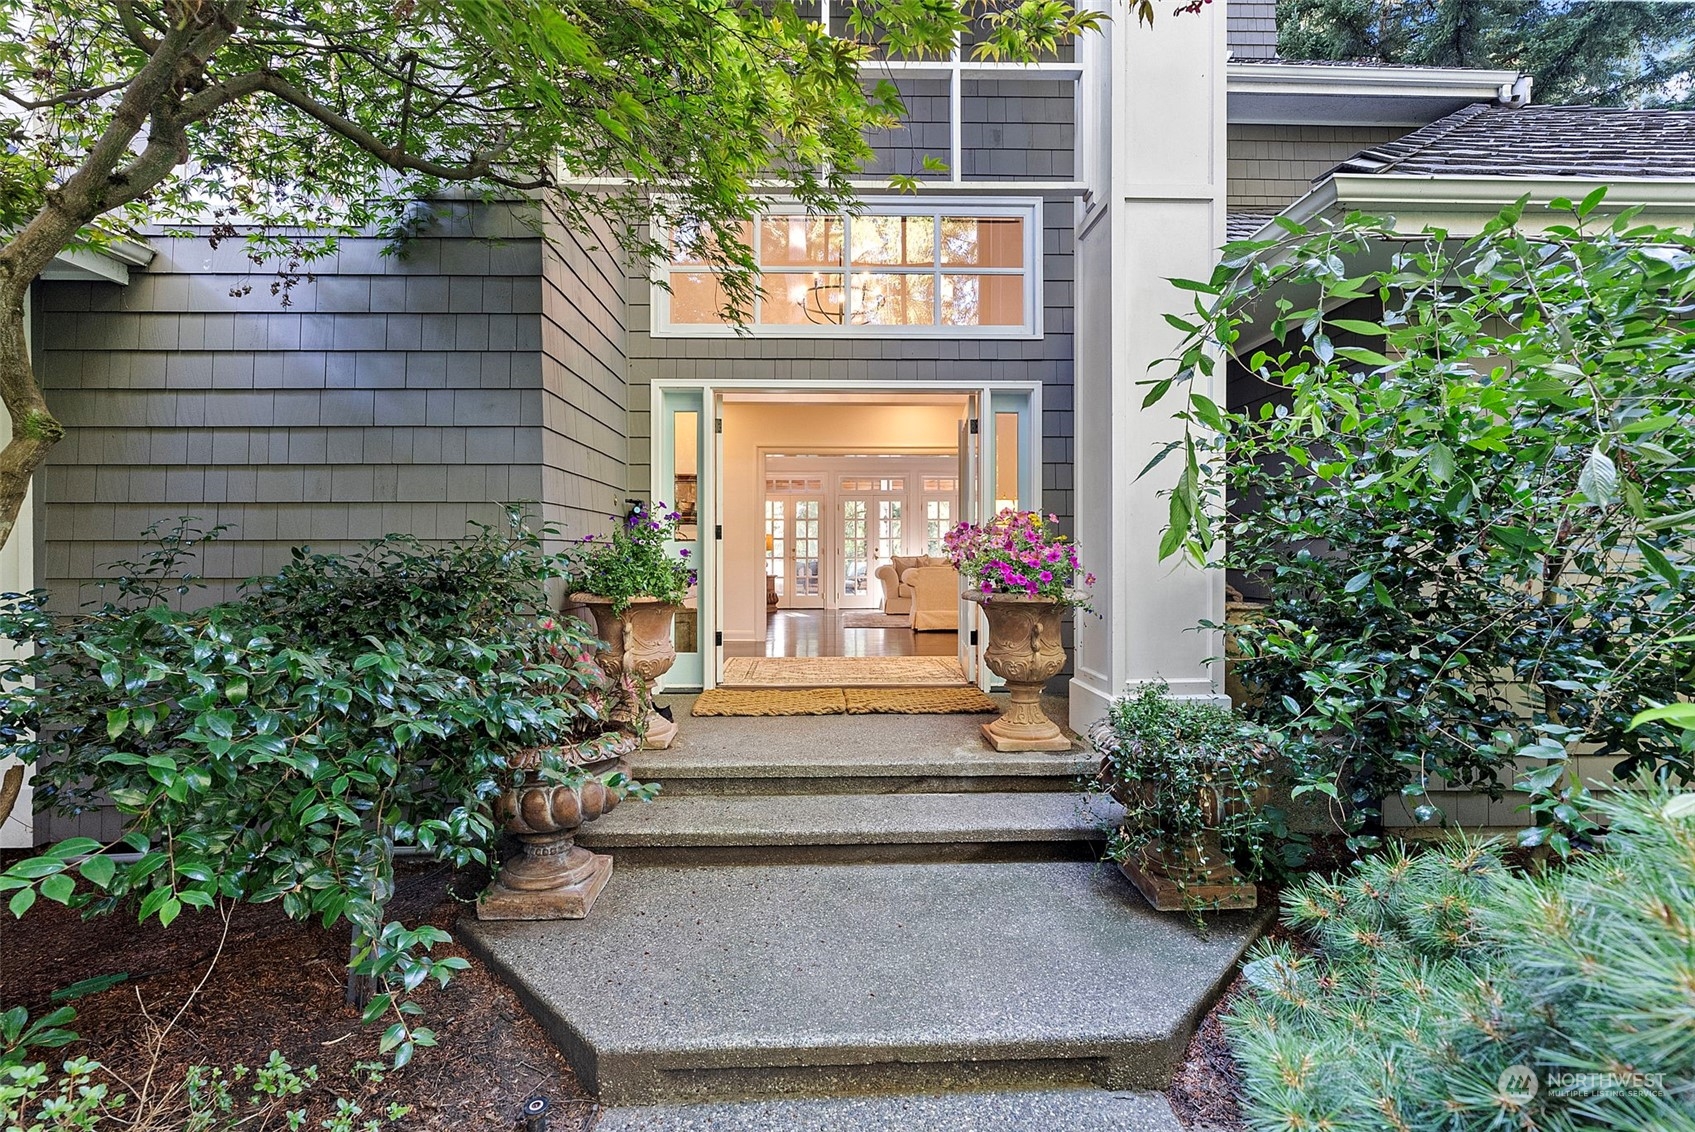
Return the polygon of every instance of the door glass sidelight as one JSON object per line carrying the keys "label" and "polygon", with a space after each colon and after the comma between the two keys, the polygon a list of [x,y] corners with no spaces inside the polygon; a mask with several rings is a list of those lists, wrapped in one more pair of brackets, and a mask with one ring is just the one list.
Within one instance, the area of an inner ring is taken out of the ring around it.
{"label": "door glass sidelight", "polygon": [[662,681],[665,688],[703,687],[709,645],[701,623],[701,593],[709,586],[710,556],[702,554],[701,525],[701,459],[704,437],[703,391],[698,390],[667,390],[662,393],[653,442],[654,461],[651,499],[664,502],[679,513],[678,538],[668,549],[686,552],[701,576],[674,619],[674,638],[677,660]]}
{"label": "door glass sidelight", "polygon": [[1020,435],[1021,416],[1015,411],[1001,411],[997,409],[993,417],[995,444],[994,491],[994,508],[997,513],[1003,510],[1021,510],[1022,493],[1020,489],[1019,458],[1023,450]]}
{"label": "door glass sidelight", "polygon": [[780,498],[768,499],[765,503],[765,556],[766,574],[769,579],[770,592],[780,600],[788,595],[788,530],[785,511],[788,500]]}

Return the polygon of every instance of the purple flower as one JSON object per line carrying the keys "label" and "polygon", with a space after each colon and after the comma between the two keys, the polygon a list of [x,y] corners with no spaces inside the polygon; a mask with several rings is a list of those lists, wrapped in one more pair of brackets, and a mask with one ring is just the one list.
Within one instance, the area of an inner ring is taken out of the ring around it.
{"label": "purple flower", "polygon": [[686,558],[690,556],[691,553],[688,549],[684,548],[679,550],[679,554],[682,558]]}

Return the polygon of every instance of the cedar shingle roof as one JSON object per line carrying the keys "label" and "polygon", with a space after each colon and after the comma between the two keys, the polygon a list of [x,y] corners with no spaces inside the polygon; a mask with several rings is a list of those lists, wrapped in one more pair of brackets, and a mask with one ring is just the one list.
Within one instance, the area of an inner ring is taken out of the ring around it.
{"label": "cedar shingle roof", "polygon": [[1271,221],[1273,214],[1268,212],[1231,212],[1226,214],[1226,235],[1229,240],[1239,240],[1251,237]]}
{"label": "cedar shingle roof", "polygon": [[1331,170],[1338,173],[1610,178],[1695,179],[1695,111],[1530,105],[1516,108],[1479,102],[1393,141],[1365,150]]}

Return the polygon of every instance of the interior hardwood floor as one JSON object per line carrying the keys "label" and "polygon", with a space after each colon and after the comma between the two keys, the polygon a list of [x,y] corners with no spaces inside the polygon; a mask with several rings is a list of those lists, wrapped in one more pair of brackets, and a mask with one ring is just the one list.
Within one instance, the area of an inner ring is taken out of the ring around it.
{"label": "interior hardwood floor", "polygon": [[724,642],[725,656],[817,657],[848,656],[952,656],[957,653],[957,633],[949,631],[915,632],[906,628],[843,628],[843,614],[866,611],[798,610],[775,609],[768,612],[766,637],[764,641]]}

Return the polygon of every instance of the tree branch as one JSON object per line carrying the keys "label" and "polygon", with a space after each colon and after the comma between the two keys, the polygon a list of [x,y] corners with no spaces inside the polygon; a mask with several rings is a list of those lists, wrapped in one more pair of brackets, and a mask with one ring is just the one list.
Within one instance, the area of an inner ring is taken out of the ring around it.
{"label": "tree branch", "polygon": [[147,27],[135,12],[133,0],[117,0],[117,7],[124,32],[133,44],[149,55],[154,54],[160,45],[159,40],[149,35]]}
{"label": "tree branch", "polygon": [[307,95],[279,76],[271,74],[260,74],[257,89],[264,90],[306,114],[392,168],[401,171],[413,172],[444,181],[465,181],[486,179],[510,188],[525,190],[546,187],[552,179],[545,173],[540,177],[519,179],[495,172],[494,164],[502,150],[473,153],[463,165],[451,166],[409,154],[400,146],[387,144],[367,129]]}
{"label": "tree branch", "polygon": [[42,100],[23,99],[9,90],[0,90],[0,96],[22,108],[30,110],[37,110],[77,102],[91,101],[121,89],[128,85],[130,79],[125,79],[98,87],[80,89]]}

